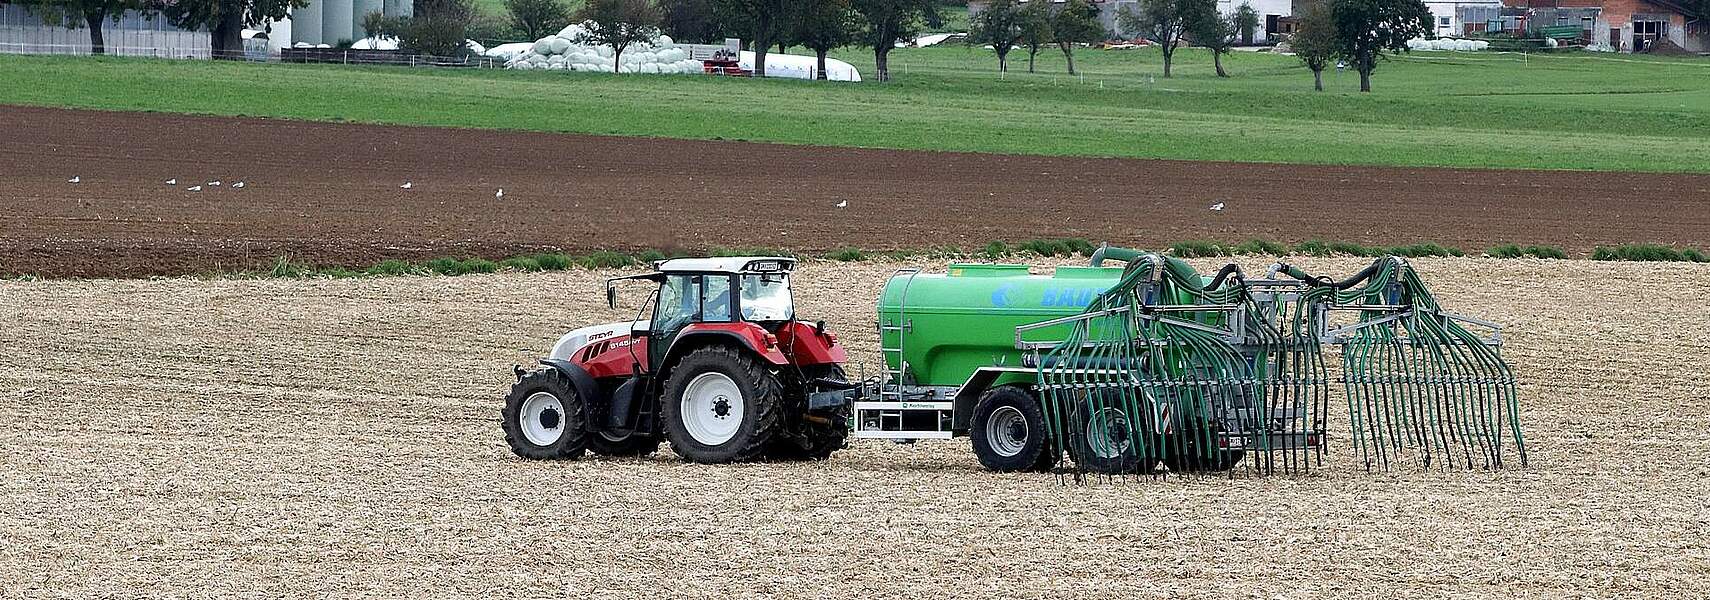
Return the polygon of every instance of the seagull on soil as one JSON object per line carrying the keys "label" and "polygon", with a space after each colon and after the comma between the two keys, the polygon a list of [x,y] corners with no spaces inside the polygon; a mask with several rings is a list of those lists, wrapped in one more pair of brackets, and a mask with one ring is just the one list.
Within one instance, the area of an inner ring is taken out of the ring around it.
{"label": "seagull on soil", "polygon": [[199,186],[192,186],[185,189],[192,192],[198,192],[202,190],[202,186],[198,185]]}
{"label": "seagull on soil", "polygon": [[848,200],[844,200],[835,205],[838,208],[846,208],[848,205]]}
{"label": "seagull on soil", "polygon": [[207,185],[211,187],[219,186],[223,183],[219,180],[210,181]]}
{"label": "seagull on soil", "polygon": [[166,185],[172,186],[177,184],[177,182],[176,178],[172,178],[174,179],[170,179],[165,182]]}
{"label": "seagull on soil", "polygon": [[241,189],[245,187],[245,182],[239,181],[232,185],[231,187],[237,189]]}
{"label": "seagull on soil", "polygon": [[80,176],[75,176],[67,181],[69,182],[67,183],[77,184],[75,183],[80,183],[81,179]]}
{"label": "seagull on soil", "polygon": [[1211,206],[1209,210],[1216,211],[1220,211],[1224,209],[1225,203],[1220,202]]}
{"label": "seagull on soil", "polygon": [[496,193],[495,196],[496,199],[503,199],[504,195],[504,190],[501,188],[499,188]]}
{"label": "seagull on soil", "polygon": [[413,183],[407,181],[398,187],[402,189],[409,189],[413,188]]}

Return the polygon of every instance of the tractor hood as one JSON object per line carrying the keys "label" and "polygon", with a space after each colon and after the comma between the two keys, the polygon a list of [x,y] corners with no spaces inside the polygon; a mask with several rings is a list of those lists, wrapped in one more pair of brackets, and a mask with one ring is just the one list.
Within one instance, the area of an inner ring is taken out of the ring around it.
{"label": "tractor hood", "polygon": [[590,326],[577,329],[562,336],[555,344],[548,358],[555,359],[569,360],[572,354],[592,342],[631,335],[634,328],[646,326],[648,321],[624,321]]}

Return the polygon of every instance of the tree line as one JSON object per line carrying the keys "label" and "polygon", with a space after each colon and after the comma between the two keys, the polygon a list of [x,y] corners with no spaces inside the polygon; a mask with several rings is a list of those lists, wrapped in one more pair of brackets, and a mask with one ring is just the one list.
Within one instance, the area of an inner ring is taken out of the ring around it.
{"label": "tree line", "polygon": [[[1361,74],[1361,91],[1370,91],[1370,76],[1385,54],[1405,50],[1407,40],[1424,36],[1431,31],[1431,14],[1421,0],[1320,0],[1306,5],[1288,45],[1314,75],[1315,89],[1322,91],[1322,71],[1334,61],[1342,61]],[[992,0],[970,22],[968,44],[990,46],[997,55],[999,72],[1008,70],[1008,54],[1018,48],[1028,52],[1028,71],[1034,72],[1034,59],[1041,48],[1056,43],[1067,58],[1069,74],[1075,74],[1072,51],[1074,45],[1098,42],[1111,37],[1098,20],[1098,8],[1086,0],[1068,0],[1059,4],[1045,0]],[[1211,51],[1216,76],[1229,77],[1222,60],[1238,43],[1251,43],[1260,17],[1246,2],[1227,15],[1219,12],[1216,0],[1140,0],[1137,11],[1125,7],[1115,16],[1119,27],[1159,46],[1163,77],[1171,77],[1176,50],[1189,43]]]}

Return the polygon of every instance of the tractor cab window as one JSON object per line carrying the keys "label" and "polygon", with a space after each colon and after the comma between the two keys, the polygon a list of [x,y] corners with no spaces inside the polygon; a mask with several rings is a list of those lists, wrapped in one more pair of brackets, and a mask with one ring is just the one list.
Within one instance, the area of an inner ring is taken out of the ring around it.
{"label": "tractor cab window", "polygon": [[747,274],[741,277],[741,299],[740,303],[743,319],[749,321],[785,321],[793,318],[793,303],[787,275],[782,273]]}
{"label": "tractor cab window", "polygon": [[692,322],[732,322],[731,295],[731,277],[719,275],[669,275],[661,287],[658,305],[654,321],[654,331],[668,335]]}

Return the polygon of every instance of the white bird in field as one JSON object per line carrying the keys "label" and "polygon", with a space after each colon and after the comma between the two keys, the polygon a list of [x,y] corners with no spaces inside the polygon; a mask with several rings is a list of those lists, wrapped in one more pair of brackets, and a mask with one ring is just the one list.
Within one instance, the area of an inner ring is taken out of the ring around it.
{"label": "white bird in field", "polygon": [[846,208],[848,205],[848,200],[844,200],[835,205],[838,208]]}
{"label": "white bird in field", "polygon": [[170,186],[178,184],[176,178],[166,180],[165,184]]}
{"label": "white bird in field", "polygon": [[202,190],[202,186],[198,185],[199,186],[192,186],[185,189],[192,192],[198,192]]}
{"label": "white bird in field", "polygon": [[413,189],[413,183],[407,181],[398,187],[402,189]]}
{"label": "white bird in field", "polygon": [[77,184],[75,183],[80,183],[81,179],[80,176],[75,176],[67,181],[69,182],[67,183]]}
{"label": "white bird in field", "polygon": [[238,189],[244,188],[245,186],[245,182],[239,181],[232,185],[231,187]]}
{"label": "white bird in field", "polygon": [[1209,210],[1216,211],[1220,211],[1224,209],[1225,203],[1220,202],[1211,206]]}
{"label": "white bird in field", "polygon": [[501,188],[499,188],[496,193],[495,196],[496,199],[502,199],[504,196],[504,190]]}
{"label": "white bird in field", "polygon": [[219,180],[210,181],[207,185],[211,187],[218,186],[219,186],[223,183]]}

